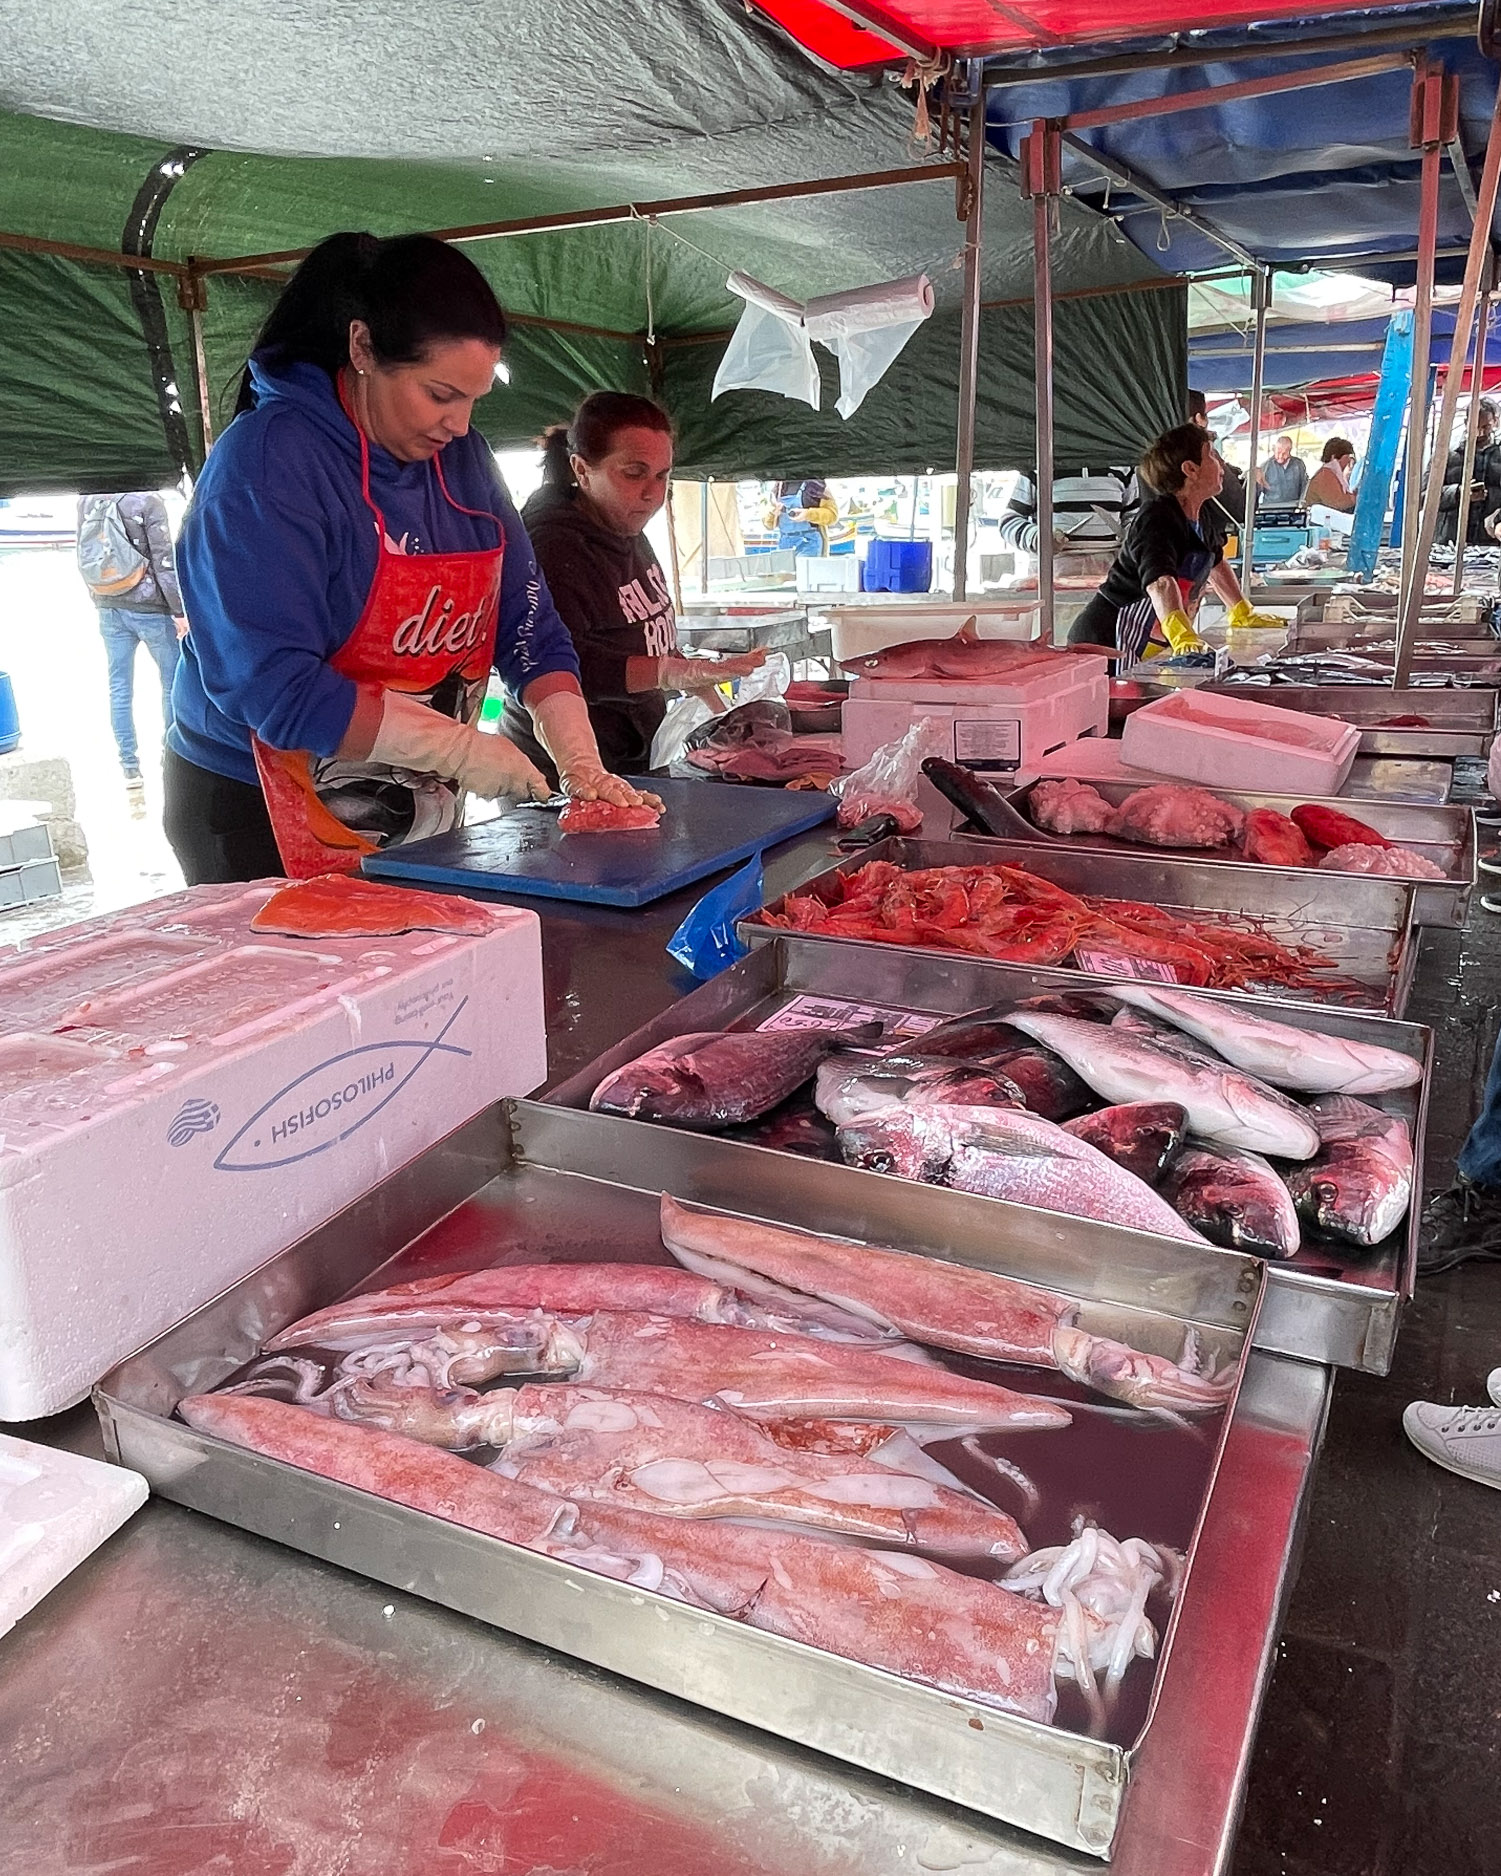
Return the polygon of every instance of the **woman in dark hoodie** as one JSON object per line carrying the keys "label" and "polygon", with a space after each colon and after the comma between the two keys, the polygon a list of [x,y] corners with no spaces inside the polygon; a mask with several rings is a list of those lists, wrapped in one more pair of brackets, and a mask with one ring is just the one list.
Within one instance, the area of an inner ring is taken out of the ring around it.
{"label": "woman in dark hoodie", "polygon": [[[671,418],[649,398],[600,391],[585,398],[570,424],[552,426],[542,440],[544,482],[523,510],[523,520],[557,610],[573,641],[591,722],[604,765],[618,774],[642,774],[649,768],[652,740],[665,715],[668,693],[707,689],[760,667],[765,653],[719,659],[685,657],[679,654],[672,601],[665,575],[643,531],[667,498],[673,459]],[[525,705],[508,696],[504,731],[546,774],[549,766]]]}

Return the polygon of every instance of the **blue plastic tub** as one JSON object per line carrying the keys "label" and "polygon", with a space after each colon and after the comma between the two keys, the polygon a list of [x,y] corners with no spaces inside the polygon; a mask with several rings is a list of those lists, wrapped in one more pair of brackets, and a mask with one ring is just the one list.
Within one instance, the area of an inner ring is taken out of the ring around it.
{"label": "blue plastic tub", "polygon": [[930,589],[932,576],[932,541],[906,541],[874,539],[870,543],[863,574],[863,586],[865,591],[925,592]]}
{"label": "blue plastic tub", "polygon": [[21,730],[12,682],[8,674],[0,671],[0,754],[10,753],[18,747],[21,741]]}

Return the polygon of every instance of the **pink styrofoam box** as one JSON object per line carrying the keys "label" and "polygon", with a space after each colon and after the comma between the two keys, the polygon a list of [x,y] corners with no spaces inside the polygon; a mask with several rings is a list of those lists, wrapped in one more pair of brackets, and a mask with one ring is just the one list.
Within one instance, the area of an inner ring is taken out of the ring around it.
{"label": "pink styrofoam box", "polygon": [[1121,741],[1123,759],[1129,764],[1193,782],[1272,793],[1325,797],[1336,795],[1348,777],[1358,751],[1361,731],[1339,719],[1280,709],[1257,701],[1184,689],[1139,708],[1126,718]]}
{"label": "pink styrofoam box", "polygon": [[132,1515],[148,1497],[148,1482],[137,1472],[0,1433],[0,1636],[5,1633]]}
{"label": "pink styrofoam box", "polygon": [[490,930],[476,936],[432,932],[314,941],[251,933],[250,920],[279,882],[195,889],[0,954],[0,1420],[29,1420],[75,1403],[112,1364],[318,1225],[498,1098],[531,1092],[547,1077],[539,920],[528,910],[487,907]]}
{"label": "pink styrofoam box", "polygon": [[1108,724],[1108,666],[1104,660],[1083,657],[1047,661],[1033,671],[1027,666],[1011,681],[897,680],[855,679],[843,709],[842,728],[846,769],[858,767],[880,746],[898,740],[915,720],[931,718],[942,724],[946,743],[942,753],[957,763],[1005,778],[1028,769],[1050,751],[1081,737],[1103,737]]}

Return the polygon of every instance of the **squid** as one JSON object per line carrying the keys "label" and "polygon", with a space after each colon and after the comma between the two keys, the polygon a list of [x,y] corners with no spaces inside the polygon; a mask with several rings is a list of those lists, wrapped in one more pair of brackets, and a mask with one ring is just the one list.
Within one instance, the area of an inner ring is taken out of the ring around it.
{"label": "squid", "polygon": [[898,1332],[922,1344],[988,1359],[1052,1370],[1134,1407],[1194,1414],[1224,1407],[1234,1388],[1235,1364],[1208,1365],[1196,1337],[1190,1335],[1177,1362],[1086,1332],[1074,1324],[1077,1305],[1071,1298],[1008,1277],[906,1252],[868,1246],[689,1206],[664,1193],[661,1211],[663,1241],[685,1268],[776,1306],[788,1295],[816,1296],[885,1333]]}

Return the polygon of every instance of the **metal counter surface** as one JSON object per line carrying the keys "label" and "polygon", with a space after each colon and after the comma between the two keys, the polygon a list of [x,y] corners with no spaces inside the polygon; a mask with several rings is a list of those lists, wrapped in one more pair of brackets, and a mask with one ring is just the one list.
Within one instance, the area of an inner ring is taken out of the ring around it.
{"label": "metal counter surface", "polygon": [[[590,1876],[874,1876],[961,1869],[977,1876],[1073,1876],[1105,1866],[566,1660],[433,1605],[155,1500],[0,1642],[0,1752],[8,1771],[0,1829],[0,1868],[77,1873],[136,1868],[167,1876],[219,1869],[286,1876],[455,1876],[555,1869]],[[1124,1876],[1224,1876],[1258,1713],[1251,1651],[1225,1649],[1225,1617],[1262,1635],[1262,1668],[1274,1647],[1331,1388],[1325,1369],[1258,1352],[1249,1367],[1221,1478],[1236,1515],[1217,1522],[1184,1605],[1173,1662],[1109,1869]],[[641,913],[542,906],[552,1081],[561,1081],[693,986],[661,947],[697,894],[694,889]],[[828,867],[833,843],[817,835],[780,851],[767,868],[771,896]],[[21,1435],[99,1453],[98,1423],[82,1408]]]}

